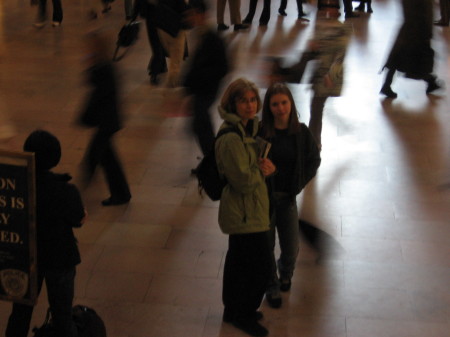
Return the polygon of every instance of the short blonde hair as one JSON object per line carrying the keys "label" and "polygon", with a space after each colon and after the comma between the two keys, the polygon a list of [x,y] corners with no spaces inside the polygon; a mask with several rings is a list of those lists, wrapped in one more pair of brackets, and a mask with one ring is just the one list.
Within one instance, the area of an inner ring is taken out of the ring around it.
{"label": "short blonde hair", "polygon": [[258,87],[252,82],[244,78],[238,78],[229,85],[225,91],[222,97],[220,105],[223,109],[229,113],[237,114],[236,105],[237,100],[243,97],[247,91],[252,91],[255,93],[257,100],[257,112],[261,109],[262,104],[260,96]]}

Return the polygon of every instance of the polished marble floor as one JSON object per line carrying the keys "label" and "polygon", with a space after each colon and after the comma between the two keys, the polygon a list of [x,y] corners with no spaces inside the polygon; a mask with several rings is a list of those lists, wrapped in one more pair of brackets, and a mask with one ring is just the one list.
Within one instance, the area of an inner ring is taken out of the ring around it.
{"label": "polished marble floor", "polygon": [[[449,88],[426,96],[424,83],[397,77],[393,85],[399,96],[394,100],[384,100],[378,93],[383,76],[379,73],[401,20],[399,0],[373,0],[373,12],[351,20],[354,30],[346,60],[346,80],[342,97],[330,99],[325,109],[323,138],[322,163],[317,176],[298,199],[300,215],[333,236],[344,249],[319,260],[312,249],[302,243],[291,292],[283,295],[283,308],[276,310],[263,303],[264,323],[274,337],[450,337],[450,113],[448,105]],[[139,41],[118,65],[122,82],[126,127],[117,134],[116,142],[130,182],[133,197],[129,205],[107,208],[99,204],[108,194],[102,175],[82,193],[89,213],[87,225],[76,231],[83,261],[78,268],[75,303],[90,305],[105,319],[109,337],[239,337],[245,334],[222,322],[221,281],[227,237],[219,231],[217,223],[217,204],[198,196],[196,181],[190,175],[190,169],[196,165],[200,152],[189,132],[190,118],[183,113],[179,93],[164,91],[150,86],[145,69],[151,52],[143,30]],[[117,32],[124,23],[123,1],[116,0],[110,13],[89,24],[85,21],[86,7],[82,0],[63,1],[65,18],[61,27],[46,26],[38,30],[32,27],[36,9],[29,6],[29,0],[0,0],[0,49],[1,149],[19,150],[27,134],[38,127],[56,133],[63,144],[63,159],[57,171],[73,173],[76,182],[80,176],[79,165],[91,132],[74,124],[87,90],[83,78],[82,36],[89,29],[100,27],[109,35],[113,46]],[[235,69],[227,81],[243,75],[257,82],[264,94],[264,56],[282,56],[294,61],[304,47],[313,26],[314,6],[307,6],[313,21],[309,24],[297,23],[295,1],[289,1],[286,18],[277,16],[278,1],[273,1],[271,21],[266,29],[253,25],[247,33],[225,32]],[[448,60],[449,28],[435,28],[433,44],[436,52],[435,72],[450,85]],[[292,85],[302,121],[308,122],[310,93],[306,84]],[[43,292],[35,311],[32,325],[41,324],[47,305]],[[11,303],[0,302],[0,335],[4,330]],[[243,0],[241,12],[245,16],[249,0]],[[217,127],[220,118],[213,110]],[[255,23],[261,10],[259,3]]]}

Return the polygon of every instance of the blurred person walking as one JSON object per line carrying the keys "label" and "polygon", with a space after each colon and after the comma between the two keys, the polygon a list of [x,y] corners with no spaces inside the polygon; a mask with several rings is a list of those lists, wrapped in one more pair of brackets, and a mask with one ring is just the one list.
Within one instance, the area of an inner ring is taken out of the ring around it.
{"label": "blurred person walking", "polygon": [[442,87],[442,84],[437,81],[437,77],[433,74],[434,60],[434,51],[431,46],[431,42],[433,30],[433,5],[432,0],[402,0],[402,5],[404,20],[387,60],[383,68],[387,68],[387,73],[383,85],[379,93],[389,98],[397,98],[397,93],[392,90],[391,85],[396,71],[404,73],[407,78],[426,81],[427,85],[426,92],[428,94]]}
{"label": "blurred person walking", "polygon": [[215,135],[214,129],[209,110],[216,99],[219,88],[223,79],[229,71],[229,63],[225,43],[218,33],[209,26],[207,22],[208,18],[208,8],[203,0],[191,0],[187,16],[190,25],[194,28],[191,33],[195,35],[197,41],[195,49],[188,60],[188,68],[184,80],[184,86],[190,98],[190,104],[193,114],[192,129],[197,139],[199,145],[204,156],[213,149]]}
{"label": "blurred person walking", "polygon": [[135,21],[138,15],[145,19],[147,34],[149,43],[151,50],[151,56],[147,67],[147,71],[150,78],[150,83],[153,85],[158,85],[161,79],[160,75],[167,72],[167,65],[166,60],[167,52],[165,51],[159,36],[156,21],[156,5],[146,0],[135,0],[131,21]]}
{"label": "blurred person walking", "polygon": [[305,68],[308,62],[317,60],[311,79],[313,95],[310,107],[310,113],[309,128],[320,150],[322,146],[321,138],[323,113],[326,101],[330,97],[340,96],[344,79],[344,61],[347,48],[352,30],[352,25],[348,23],[343,23],[338,20],[339,16],[339,0],[318,0],[319,8],[313,38],[310,40],[308,48],[302,55],[299,62],[288,68],[282,68],[279,64],[275,63],[274,68],[274,77],[275,81],[285,81],[293,83],[299,83],[302,79]]}
{"label": "blurred person walking", "polygon": [[217,139],[215,145],[216,160],[219,172],[226,177],[227,183],[222,193],[219,208],[219,224],[222,232],[228,235],[228,249],[225,260],[223,276],[223,289],[222,298],[224,306],[223,321],[232,324],[236,327],[253,336],[266,336],[269,331],[258,322],[262,317],[262,313],[256,310],[260,307],[270,276],[270,250],[268,238],[269,222],[269,203],[268,194],[265,178],[275,172],[275,167],[269,159],[260,159],[258,145],[255,139],[258,131],[258,119],[256,115],[261,106],[258,88],[251,81],[241,78],[232,82],[226,89],[219,106],[219,112],[224,121],[220,130],[232,128],[236,132],[228,132]]}
{"label": "blurred person walking", "polygon": [[[296,197],[316,174],[321,161],[319,150],[314,139],[307,126],[299,121],[298,114],[292,94],[288,87],[281,83],[275,83],[268,88],[263,103],[261,127],[259,133],[263,138],[271,143],[269,157],[277,168],[277,173],[267,179],[271,205],[271,218],[270,235],[272,271],[271,278],[266,291],[266,299],[271,307],[279,308],[282,303],[281,291],[285,292],[290,290],[299,248],[300,233],[298,222],[298,213],[296,201]],[[278,235],[278,239],[281,253],[279,259],[275,258],[275,245],[276,231]]]}
{"label": "blurred person walking", "polygon": [[119,98],[117,78],[115,72],[108,50],[108,43],[106,39],[97,32],[92,32],[87,35],[86,40],[89,56],[88,62],[89,66],[87,70],[88,82],[92,87],[92,91],[88,97],[86,105],[79,119],[79,123],[84,126],[97,128],[93,136],[87,149],[84,160],[84,179],[85,183],[89,182],[94,174],[98,165],[102,166],[105,173],[108,186],[109,187],[110,197],[101,202],[105,206],[118,205],[128,203],[131,198],[129,187],[123,170],[113,145],[112,138],[115,133],[121,129],[122,125],[119,103]]}

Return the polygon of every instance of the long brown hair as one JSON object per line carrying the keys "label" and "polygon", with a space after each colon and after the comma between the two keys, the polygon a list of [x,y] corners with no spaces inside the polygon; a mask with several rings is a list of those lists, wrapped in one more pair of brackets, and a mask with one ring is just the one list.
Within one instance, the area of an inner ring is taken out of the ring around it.
{"label": "long brown hair", "polygon": [[262,119],[261,123],[263,135],[266,138],[275,137],[274,117],[271,111],[270,106],[270,101],[273,96],[278,94],[282,94],[287,96],[291,104],[291,109],[289,119],[288,134],[293,134],[297,132],[300,128],[300,122],[298,118],[298,114],[297,110],[292,93],[285,83],[273,83],[268,89],[265,95],[263,104],[262,113]]}

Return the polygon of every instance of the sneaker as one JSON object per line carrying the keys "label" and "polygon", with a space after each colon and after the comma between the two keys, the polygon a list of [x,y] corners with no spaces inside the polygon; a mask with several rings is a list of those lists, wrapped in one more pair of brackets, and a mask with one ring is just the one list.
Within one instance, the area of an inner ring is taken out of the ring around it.
{"label": "sneaker", "polygon": [[443,87],[443,83],[442,82],[438,80],[434,80],[433,82],[428,83],[427,90],[426,88],[426,93],[428,94]]}
{"label": "sneaker", "polygon": [[61,22],[57,21],[53,21],[52,24],[53,27],[57,27],[61,25]]}
{"label": "sneaker", "polygon": [[41,28],[45,26],[46,25],[46,21],[40,21],[35,23],[32,25],[36,28]]}
{"label": "sneaker", "polygon": [[232,323],[235,327],[239,329],[252,336],[259,337],[264,337],[268,335],[268,330],[260,324],[255,320],[251,318],[241,318],[237,317]]}
{"label": "sneaker", "polygon": [[278,292],[280,291],[272,291],[266,293],[266,299],[270,307],[275,308],[280,308],[282,304],[282,298],[280,293]]}
{"label": "sneaker", "polygon": [[397,93],[396,93],[392,90],[390,86],[383,86],[380,91],[380,94],[382,94],[388,97],[393,99],[397,97]]}

